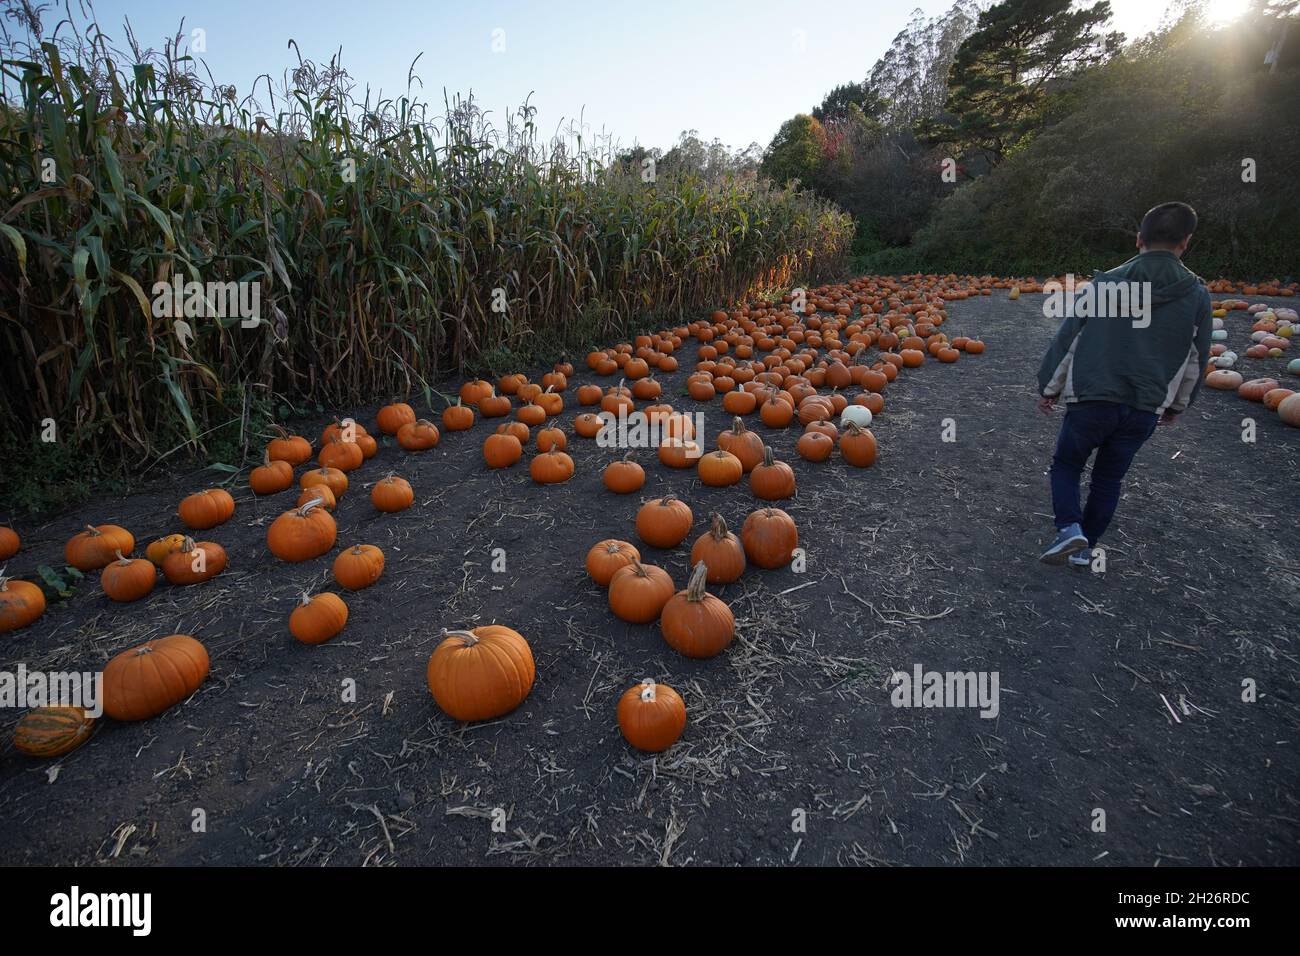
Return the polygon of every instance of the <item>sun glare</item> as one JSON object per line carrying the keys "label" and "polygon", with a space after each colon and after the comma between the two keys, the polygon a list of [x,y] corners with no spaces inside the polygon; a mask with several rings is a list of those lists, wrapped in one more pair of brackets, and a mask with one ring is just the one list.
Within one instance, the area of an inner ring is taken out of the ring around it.
{"label": "sun glare", "polygon": [[1205,18],[1210,25],[1221,26],[1235,20],[1245,13],[1250,4],[1250,0],[1207,0],[1205,7]]}

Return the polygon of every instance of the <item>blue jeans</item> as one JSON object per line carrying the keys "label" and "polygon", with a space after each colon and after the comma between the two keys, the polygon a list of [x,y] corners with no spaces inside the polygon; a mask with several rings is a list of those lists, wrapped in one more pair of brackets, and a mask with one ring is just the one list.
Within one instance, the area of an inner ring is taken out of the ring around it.
{"label": "blue jeans", "polygon": [[[1139,449],[1155,430],[1158,418],[1156,414],[1118,403],[1097,402],[1069,405],[1061,428],[1049,474],[1057,530],[1077,522],[1092,546],[1096,545],[1110,523],[1119,502],[1122,481]],[[1080,508],[1080,482],[1083,469],[1096,450],[1086,507]]]}

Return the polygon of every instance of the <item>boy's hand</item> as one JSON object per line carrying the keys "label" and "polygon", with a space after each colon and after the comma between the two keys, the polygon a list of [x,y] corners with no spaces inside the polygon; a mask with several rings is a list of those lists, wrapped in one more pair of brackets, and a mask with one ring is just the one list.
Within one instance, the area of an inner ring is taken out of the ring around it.
{"label": "boy's hand", "polygon": [[1040,412],[1045,415],[1051,414],[1057,402],[1056,397],[1052,397],[1044,396],[1039,399],[1037,406]]}

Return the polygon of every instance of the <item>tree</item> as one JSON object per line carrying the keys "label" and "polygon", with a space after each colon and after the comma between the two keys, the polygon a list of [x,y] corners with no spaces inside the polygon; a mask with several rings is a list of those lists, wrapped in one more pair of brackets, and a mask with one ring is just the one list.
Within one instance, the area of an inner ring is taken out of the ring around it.
{"label": "tree", "polygon": [[799,114],[783,123],[769,146],[760,165],[760,173],[783,185],[795,179],[808,186],[815,183],[825,155],[826,145],[826,134],[821,122],[808,114]]}
{"label": "tree", "polygon": [[911,130],[915,124],[940,112],[947,100],[949,71],[960,45],[975,29],[979,8],[975,0],[958,0],[943,16],[926,20],[917,10],[905,28],[893,40],[890,47],[873,66],[865,84],[883,100],[883,109],[878,115],[883,125],[892,130]]}
{"label": "tree", "polygon": [[875,92],[866,81],[859,83],[851,82],[835,87],[824,98],[821,104],[812,111],[812,117],[824,124],[831,121],[849,117],[860,117],[875,119],[885,109],[885,103]]}
{"label": "tree", "polygon": [[1034,127],[1049,91],[1057,81],[1102,60],[1123,42],[1121,33],[1100,34],[1100,28],[1110,20],[1109,0],[1074,9],[1071,0],[1005,0],[980,14],[976,30],[960,46],[949,73],[949,92],[944,119],[922,123],[920,133],[931,144],[948,144],[961,154],[978,153],[995,165],[1020,145]]}

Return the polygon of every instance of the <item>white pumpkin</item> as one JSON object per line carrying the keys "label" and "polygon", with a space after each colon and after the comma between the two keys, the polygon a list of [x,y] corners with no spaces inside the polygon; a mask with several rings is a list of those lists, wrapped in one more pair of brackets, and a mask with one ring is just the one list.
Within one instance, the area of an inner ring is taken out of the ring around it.
{"label": "white pumpkin", "polygon": [[872,412],[866,406],[850,404],[841,412],[840,426],[844,427],[851,422],[862,428],[870,426],[872,419]]}
{"label": "white pumpkin", "polygon": [[1287,364],[1287,371],[1291,374],[1296,375],[1300,375],[1300,358],[1296,358]]}
{"label": "white pumpkin", "polygon": [[1251,341],[1256,343],[1260,342],[1265,338],[1269,337],[1270,333],[1262,330],[1251,333]]}
{"label": "white pumpkin", "polygon": [[1222,318],[1215,317],[1212,321],[1212,327],[1215,331],[1225,329],[1225,326]]}
{"label": "white pumpkin", "polygon": [[1289,322],[1294,323],[1300,320],[1300,313],[1293,309],[1285,307],[1275,309],[1275,316],[1279,321],[1284,319]]}
{"label": "white pumpkin", "polygon": [[1221,328],[1212,330],[1212,340],[1217,341],[1223,341],[1227,339],[1228,335],[1227,331]]}
{"label": "white pumpkin", "polygon": [[1251,314],[1262,312],[1267,310],[1268,308],[1267,304],[1263,303],[1257,303],[1250,306],[1247,311]]}

